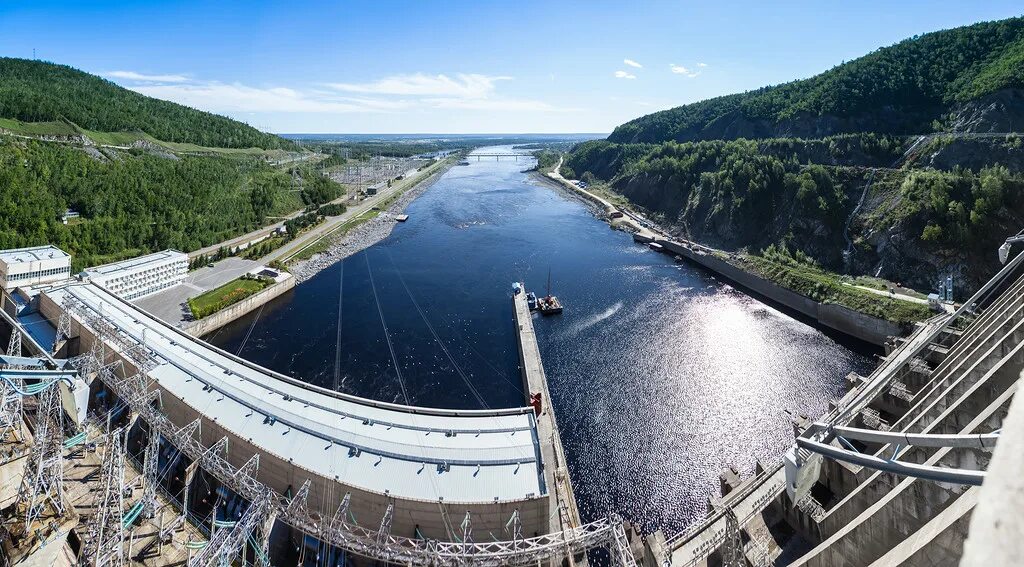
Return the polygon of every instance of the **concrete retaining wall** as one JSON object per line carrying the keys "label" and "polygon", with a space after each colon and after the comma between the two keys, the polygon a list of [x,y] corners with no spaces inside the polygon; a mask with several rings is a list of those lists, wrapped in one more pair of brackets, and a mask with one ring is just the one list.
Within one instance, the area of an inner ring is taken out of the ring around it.
{"label": "concrete retaining wall", "polygon": [[228,324],[280,296],[296,286],[296,277],[291,277],[279,283],[274,284],[251,296],[202,319],[185,324],[181,330],[194,337],[200,337],[216,330],[223,326]]}
{"label": "concrete retaining wall", "polygon": [[765,297],[814,320],[827,327],[864,341],[877,345],[883,345],[887,337],[903,334],[904,330],[902,326],[896,323],[861,313],[840,305],[828,303],[821,303],[740,268],[707,252],[692,249],[680,243],[664,239],[657,239],[658,243],[671,253],[679,255],[730,280],[738,285]]}

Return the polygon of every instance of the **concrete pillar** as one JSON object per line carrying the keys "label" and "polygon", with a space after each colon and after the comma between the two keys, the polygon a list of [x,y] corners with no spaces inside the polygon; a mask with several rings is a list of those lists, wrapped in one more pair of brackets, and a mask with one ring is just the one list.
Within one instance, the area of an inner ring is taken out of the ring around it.
{"label": "concrete pillar", "polygon": [[646,537],[644,543],[643,567],[661,567],[668,562],[668,551],[666,548],[666,540],[663,532],[659,530],[654,533]]}

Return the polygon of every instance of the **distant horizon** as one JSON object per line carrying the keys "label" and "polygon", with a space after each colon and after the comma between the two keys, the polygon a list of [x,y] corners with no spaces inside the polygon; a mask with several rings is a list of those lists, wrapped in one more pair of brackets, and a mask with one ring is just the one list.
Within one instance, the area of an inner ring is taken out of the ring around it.
{"label": "distant horizon", "polygon": [[413,137],[436,137],[440,136],[457,137],[509,137],[513,136],[520,137],[607,137],[612,132],[483,132],[465,133],[443,132],[322,132],[267,132],[282,137],[311,136],[392,136]]}

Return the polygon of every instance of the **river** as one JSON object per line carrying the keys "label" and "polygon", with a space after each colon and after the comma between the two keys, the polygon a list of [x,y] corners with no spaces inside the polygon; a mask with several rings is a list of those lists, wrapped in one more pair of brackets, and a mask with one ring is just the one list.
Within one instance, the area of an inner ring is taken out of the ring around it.
{"label": "river", "polygon": [[279,300],[207,337],[213,344],[270,368],[308,382],[375,399],[450,408],[523,406],[510,296],[512,281],[524,279],[528,288],[542,293],[550,270],[553,290],[566,307],[564,314],[534,320],[572,479],[584,521],[615,511],[647,532],[660,527],[670,536],[704,515],[708,496],[718,496],[718,473],[731,464],[750,476],[757,460],[776,460],[793,441],[788,410],[817,416],[842,392],[842,379],[849,371],[870,372],[870,354],[745,295],[703,271],[647,249],[595,217],[582,203],[524,174],[526,159],[471,159],[471,165],[455,167],[408,207],[409,221],[399,225],[387,239],[323,271]]}

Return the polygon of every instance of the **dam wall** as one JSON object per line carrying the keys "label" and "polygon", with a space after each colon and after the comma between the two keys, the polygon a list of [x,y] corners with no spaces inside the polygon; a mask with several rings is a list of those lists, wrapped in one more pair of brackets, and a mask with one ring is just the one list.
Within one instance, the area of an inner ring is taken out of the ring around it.
{"label": "dam wall", "polygon": [[[223,456],[233,467],[242,467],[253,455],[260,454],[256,479],[280,495],[293,494],[307,479],[311,483],[308,501],[310,510],[327,518],[331,518],[345,494],[351,495],[349,521],[374,530],[379,527],[389,505],[394,505],[390,532],[397,536],[451,541],[461,536],[459,525],[468,512],[471,516],[473,529],[479,539],[506,539],[505,526],[517,510],[525,537],[548,532],[549,507],[546,495],[531,495],[517,499],[493,497],[476,501],[461,501],[410,497],[393,492],[368,490],[352,483],[349,477],[358,460],[380,463],[379,457],[371,454],[353,454],[331,441],[303,438],[300,431],[280,422],[276,424],[257,420],[243,430],[222,424],[227,414],[220,407],[229,401],[222,393],[219,398],[211,391],[207,400],[177,394],[173,388],[155,379],[150,388],[160,389],[160,409],[178,428],[200,419],[198,438],[205,447],[210,447],[223,438],[227,438],[227,451]],[[325,469],[315,470],[301,466],[293,459],[268,449],[271,435],[301,445],[300,450],[311,454],[334,455]],[[265,373],[267,388],[274,387],[276,381],[295,383],[294,379],[277,375],[185,335],[169,325],[161,324],[160,333],[177,333],[178,343],[191,342],[207,357],[227,356],[236,362]],[[77,352],[87,353],[96,340],[93,331],[72,316],[71,335],[77,338]],[[64,309],[50,295],[42,294],[39,312],[55,326]],[[127,376],[137,371],[130,359],[112,345],[106,344],[106,363],[120,360]],[[452,415],[452,427],[458,429],[459,412],[418,408],[425,421],[431,415]],[[422,475],[442,475],[433,464],[422,464]],[[369,427],[385,432],[391,427],[369,423]],[[329,394],[310,387],[310,396]],[[530,467],[524,465],[521,474],[530,474]],[[120,303],[119,308],[131,308],[130,304]],[[390,474],[381,467],[381,476]],[[151,342],[157,333],[150,333]],[[501,410],[505,415],[513,410]]]}
{"label": "dam wall", "polygon": [[551,501],[549,507],[549,531],[554,532],[580,526],[581,521],[567,467],[563,448],[532,321],[532,317],[525,295],[525,285],[521,292],[513,295],[513,314],[516,330],[519,361],[525,396],[528,402],[531,395],[539,392],[541,396],[540,412],[537,416],[537,426],[546,487]]}
{"label": "dam wall", "polygon": [[821,303],[740,268],[714,255],[711,250],[695,245],[691,247],[679,242],[665,239],[658,239],[655,241],[665,249],[728,279],[740,286],[816,321],[821,325],[875,345],[884,345],[888,336],[903,335],[905,328],[896,323],[861,313],[837,304]]}

